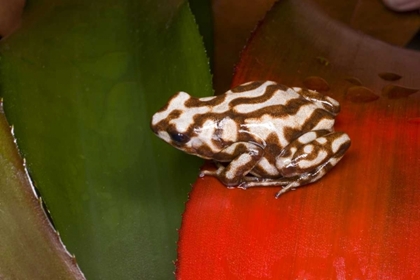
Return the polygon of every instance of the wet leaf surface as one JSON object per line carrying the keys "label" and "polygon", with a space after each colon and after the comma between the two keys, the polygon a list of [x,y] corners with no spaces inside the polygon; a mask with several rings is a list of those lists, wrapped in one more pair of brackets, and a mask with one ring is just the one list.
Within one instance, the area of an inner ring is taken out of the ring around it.
{"label": "wet leaf surface", "polygon": [[380,98],[379,97],[379,96],[374,93],[371,89],[361,86],[353,86],[348,88],[346,95],[346,99],[351,101],[355,103],[365,103],[374,101]]}
{"label": "wet leaf surface", "polygon": [[356,0],[342,1],[320,0],[315,0],[321,10],[333,19],[338,20],[354,29],[373,37],[398,46],[405,46],[417,32],[420,27],[420,18],[417,10],[401,13],[392,11],[384,5],[383,1],[371,0]]}
{"label": "wet leaf surface", "polygon": [[362,85],[362,82],[360,81],[361,80],[355,77],[346,77],[345,80],[355,85],[360,86]]}
{"label": "wet leaf surface", "polygon": [[[420,95],[416,93],[407,98],[395,100],[381,97],[374,102],[355,103],[345,98],[349,86],[348,77],[357,77],[369,91],[378,92],[389,83],[380,78],[377,73],[391,71],[404,77],[404,87],[419,88],[420,54],[388,45],[352,30],[328,18],[310,1],[280,1],[268,15],[253,37],[243,53],[232,86],[251,80],[272,80],[291,86],[302,86],[307,76],[323,77],[331,87],[327,94],[341,102],[341,112],[336,119],[336,130],[348,132],[353,144],[340,163],[318,182],[281,196],[278,200],[274,199],[277,188],[256,188],[251,190],[227,189],[214,178],[206,177],[199,179],[195,184],[184,215],[180,234],[177,276],[181,279],[374,279],[380,278],[407,279],[420,277],[418,265],[420,261],[420,189],[416,186],[420,179],[418,169],[420,154],[420,132],[417,120],[420,116]],[[322,57],[329,61],[328,67],[319,63],[315,57]]]}
{"label": "wet leaf surface", "polygon": [[[233,69],[237,64],[239,60],[239,56],[252,31],[255,29],[258,22],[262,20],[265,14],[276,1],[274,0],[256,0],[252,1],[224,0],[212,0],[212,4],[215,24],[214,31],[215,40],[214,86],[216,94],[223,93],[229,89],[232,78]],[[420,28],[420,18],[417,11],[402,13],[397,13],[388,9],[378,0],[366,0],[362,1],[356,0],[341,1],[321,0],[316,0],[317,6],[317,10],[326,16],[359,31],[389,43],[400,46],[406,45],[413,37]],[[316,56],[320,64],[328,65],[328,59],[321,56]],[[381,72],[383,72],[390,69],[382,69]],[[332,41],[330,45],[336,45]]]}
{"label": "wet leaf surface", "polygon": [[303,85],[307,88],[313,90],[315,90],[321,92],[325,92],[329,90],[330,88],[328,84],[323,78],[319,77],[312,76],[307,78],[303,81]]}
{"label": "wet leaf surface", "polygon": [[383,87],[382,92],[383,95],[391,99],[395,99],[404,98],[409,96],[415,93],[419,92],[419,89],[414,88],[410,88],[391,84],[392,85],[387,85]]}
{"label": "wet leaf surface", "polygon": [[377,74],[384,80],[389,81],[396,81],[401,79],[402,77],[399,75],[395,73],[388,72],[385,72]]}

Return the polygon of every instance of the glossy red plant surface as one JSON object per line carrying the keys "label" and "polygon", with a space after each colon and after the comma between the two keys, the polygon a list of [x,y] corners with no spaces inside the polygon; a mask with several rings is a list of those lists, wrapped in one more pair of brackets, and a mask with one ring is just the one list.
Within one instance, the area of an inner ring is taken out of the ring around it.
{"label": "glossy red plant surface", "polygon": [[[352,145],[342,161],[319,182],[285,194],[278,199],[273,198],[277,188],[227,189],[214,178],[208,177],[199,179],[194,186],[183,217],[178,250],[177,275],[178,279],[418,279],[420,275],[420,125],[420,92],[415,90],[420,89],[420,53],[393,47],[347,28],[332,20],[317,10],[311,1],[282,1],[271,11],[255,33],[242,55],[232,86],[251,80],[273,80],[291,86],[303,86],[308,77],[320,77],[328,83],[329,89],[325,93],[339,100],[343,111],[337,116],[336,130],[348,132],[352,140]],[[401,80],[391,81],[382,77],[384,72],[401,76]],[[399,87],[412,89],[409,94]],[[388,95],[391,88],[394,96]]]}

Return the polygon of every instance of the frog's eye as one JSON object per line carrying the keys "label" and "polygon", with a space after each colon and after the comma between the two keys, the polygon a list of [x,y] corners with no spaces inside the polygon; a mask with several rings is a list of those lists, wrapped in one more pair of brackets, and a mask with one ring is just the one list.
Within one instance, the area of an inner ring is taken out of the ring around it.
{"label": "frog's eye", "polygon": [[177,143],[184,144],[182,143],[186,143],[191,139],[188,136],[182,133],[169,133],[170,136],[173,141]]}

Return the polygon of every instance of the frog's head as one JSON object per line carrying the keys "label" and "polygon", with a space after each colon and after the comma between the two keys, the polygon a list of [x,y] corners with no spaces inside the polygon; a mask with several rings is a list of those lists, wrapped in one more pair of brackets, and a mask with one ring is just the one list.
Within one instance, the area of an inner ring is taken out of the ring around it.
{"label": "frog's head", "polygon": [[209,109],[206,107],[195,106],[197,99],[184,92],[179,92],[172,97],[171,97],[165,106],[153,115],[151,122],[151,128],[156,135],[163,140],[173,146],[185,152],[202,157],[207,158],[209,155],[203,150],[205,146],[199,135],[195,126],[195,117],[206,113]]}

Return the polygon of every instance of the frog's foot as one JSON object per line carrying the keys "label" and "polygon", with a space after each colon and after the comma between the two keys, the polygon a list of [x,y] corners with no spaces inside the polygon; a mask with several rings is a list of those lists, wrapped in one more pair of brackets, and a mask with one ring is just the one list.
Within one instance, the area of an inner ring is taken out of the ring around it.
{"label": "frog's foot", "polygon": [[236,187],[237,183],[232,183],[224,182],[223,179],[222,175],[225,171],[226,167],[222,164],[218,162],[214,162],[214,163],[217,167],[217,169],[208,170],[206,169],[200,171],[199,177],[201,178],[207,175],[208,176],[216,177],[216,178],[224,184],[227,188],[231,189]]}
{"label": "frog's foot", "polygon": [[217,168],[218,169],[213,170],[209,170],[205,169],[200,171],[199,177],[203,177],[207,175],[210,176],[216,177],[226,168],[223,165],[217,162],[213,162],[216,164]]}
{"label": "frog's foot", "polygon": [[[206,175],[217,177],[226,187],[231,188],[235,187],[241,183],[241,179],[252,170],[261,158],[263,154],[263,148],[259,145],[254,143],[238,142],[226,148],[214,156],[214,161],[217,166],[217,170],[202,170],[199,177]],[[225,162],[226,166],[222,163]]]}
{"label": "frog's foot", "polygon": [[238,187],[245,189],[247,188],[254,187],[264,187],[281,186],[285,186],[293,182],[297,181],[298,178],[295,177],[291,178],[281,177],[283,178],[264,178],[253,176],[246,176],[242,178],[242,182],[241,183]]}
{"label": "frog's foot", "polygon": [[287,185],[281,189],[281,190],[276,193],[275,198],[277,199],[283,194],[289,191],[290,190],[295,190],[296,188],[296,187],[300,186],[299,182],[295,181],[296,182],[292,182]]}
{"label": "frog's foot", "polygon": [[247,176],[243,178],[244,181],[237,187],[240,188],[245,189],[253,187],[276,187],[283,186],[282,190],[281,190],[277,193],[275,197],[277,198],[284,193],[297,187],[301,185],[302,184],[299,180],[299,178],[282,178],[274,179],[254,177],[250,176]]}

